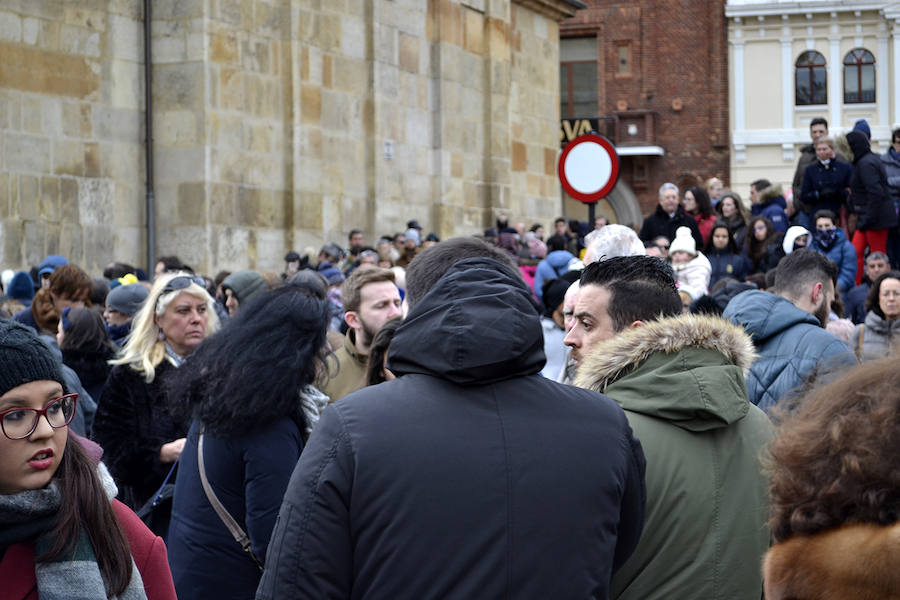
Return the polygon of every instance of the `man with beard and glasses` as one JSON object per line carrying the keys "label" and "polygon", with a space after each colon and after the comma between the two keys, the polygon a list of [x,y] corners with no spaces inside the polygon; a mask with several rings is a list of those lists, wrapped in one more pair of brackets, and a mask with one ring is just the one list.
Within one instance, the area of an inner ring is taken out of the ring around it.
{"label": "man with beard and glasses", "polygon": [[731,299],[722,316],[741,326],[751,335],[759,357],[753,364],[746,377],[750,401],[767,412],[775,405],[786,400],[789,393],[800,392],[814,382],[857,363],[855,356],[845,343],[824,329],[834,297],[837,278],[837,266],[821,253],[805,248],[794,251],[779,262],[776,273],[773,293],[750,289]]}
{"label": "man with beard and glasses", "polygon": [[333,353],[337,363],[330,359],[326,362],[327,367],[318,386],[333,402],[364,386],[369,349],[378,331],[387,321],[402,315],[400,296],[393,271],[376,267],[362,267],[356,269],[344,282],[341,289],[341,297],[345,312],[344,319],[349,327],[342,346]]}

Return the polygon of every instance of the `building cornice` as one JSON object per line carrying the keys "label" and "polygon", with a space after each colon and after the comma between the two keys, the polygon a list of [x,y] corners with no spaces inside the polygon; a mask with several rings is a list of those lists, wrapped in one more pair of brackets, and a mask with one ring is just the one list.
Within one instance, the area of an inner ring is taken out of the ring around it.
{"label": "building cornice", "polygon": [[530,9],[542,15],[559,22],[576,15],[576,10],[587,8],[585,4],[577,0],[513,0],[513,3]]}
{"label": "building cornice", "polygon": [[[730,2],[725,5],[725,16],[729,18],[741,17],[774,16],[801,14],[814,14],[838,12],[863,11],[880,11],[897,4],[893,2],[868,0],[835,0],[779,1],[745,3]],[[900,10],[897,6],[891,7],[896,11]]]}

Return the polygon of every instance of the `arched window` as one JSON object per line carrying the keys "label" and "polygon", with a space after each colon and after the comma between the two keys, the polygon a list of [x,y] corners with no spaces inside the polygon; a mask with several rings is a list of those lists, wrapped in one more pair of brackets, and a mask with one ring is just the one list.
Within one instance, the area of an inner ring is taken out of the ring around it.
{"label": "arched window", "polygon": [[876,101],[875,80],[875,59],[872,53],[863,48],[856,48],[848,53],[843,60],[844,70],[844,103],[871,103]]}
{"label": "arched window", "polygon": [[796,69],[795,76],[795,105],[814,105],[827,104],[827,85],[826,62],[823,55],[815,51],[805,51],[797,60],[795,64]]}

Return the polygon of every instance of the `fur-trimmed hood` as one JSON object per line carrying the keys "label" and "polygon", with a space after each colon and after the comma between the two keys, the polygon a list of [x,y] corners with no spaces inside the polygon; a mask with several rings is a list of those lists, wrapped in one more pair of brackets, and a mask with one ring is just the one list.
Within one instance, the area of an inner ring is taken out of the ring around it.
{"label": "fur-trimmed hood", "polygon": [[719,317],[695,315],[680,315],[647,323],[641,327],[629,329],[596,347],[585,359],[579,369],[575,385],[605,393],[627,410],[662,418],[688,430],[702,431],[726,426],[744,417],[750,408],[743,373],[755,360],[754,346],[749,336],[739,327]]}
{"label": "fur-trimmed hood", "polygon": [[766,206],[774,202],[783,209],[786,208],[786,203],[781,185],[773,185],[764,189],[759,192],[759,204],[762,206]]}

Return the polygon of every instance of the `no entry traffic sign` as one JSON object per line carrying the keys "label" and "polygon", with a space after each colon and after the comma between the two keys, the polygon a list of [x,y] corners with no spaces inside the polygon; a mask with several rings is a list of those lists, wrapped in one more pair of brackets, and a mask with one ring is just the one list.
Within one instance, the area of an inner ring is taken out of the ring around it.
{"label": "no entry traffic sign", "polygon": [[572,197],[584,203],[593,203],[607,195],[616,184],[619,172],[619,159],[614,146],[607,138],[591,133],[580,136],[567,145],[560,155],[558,166],[559,179],[566,192]]}

